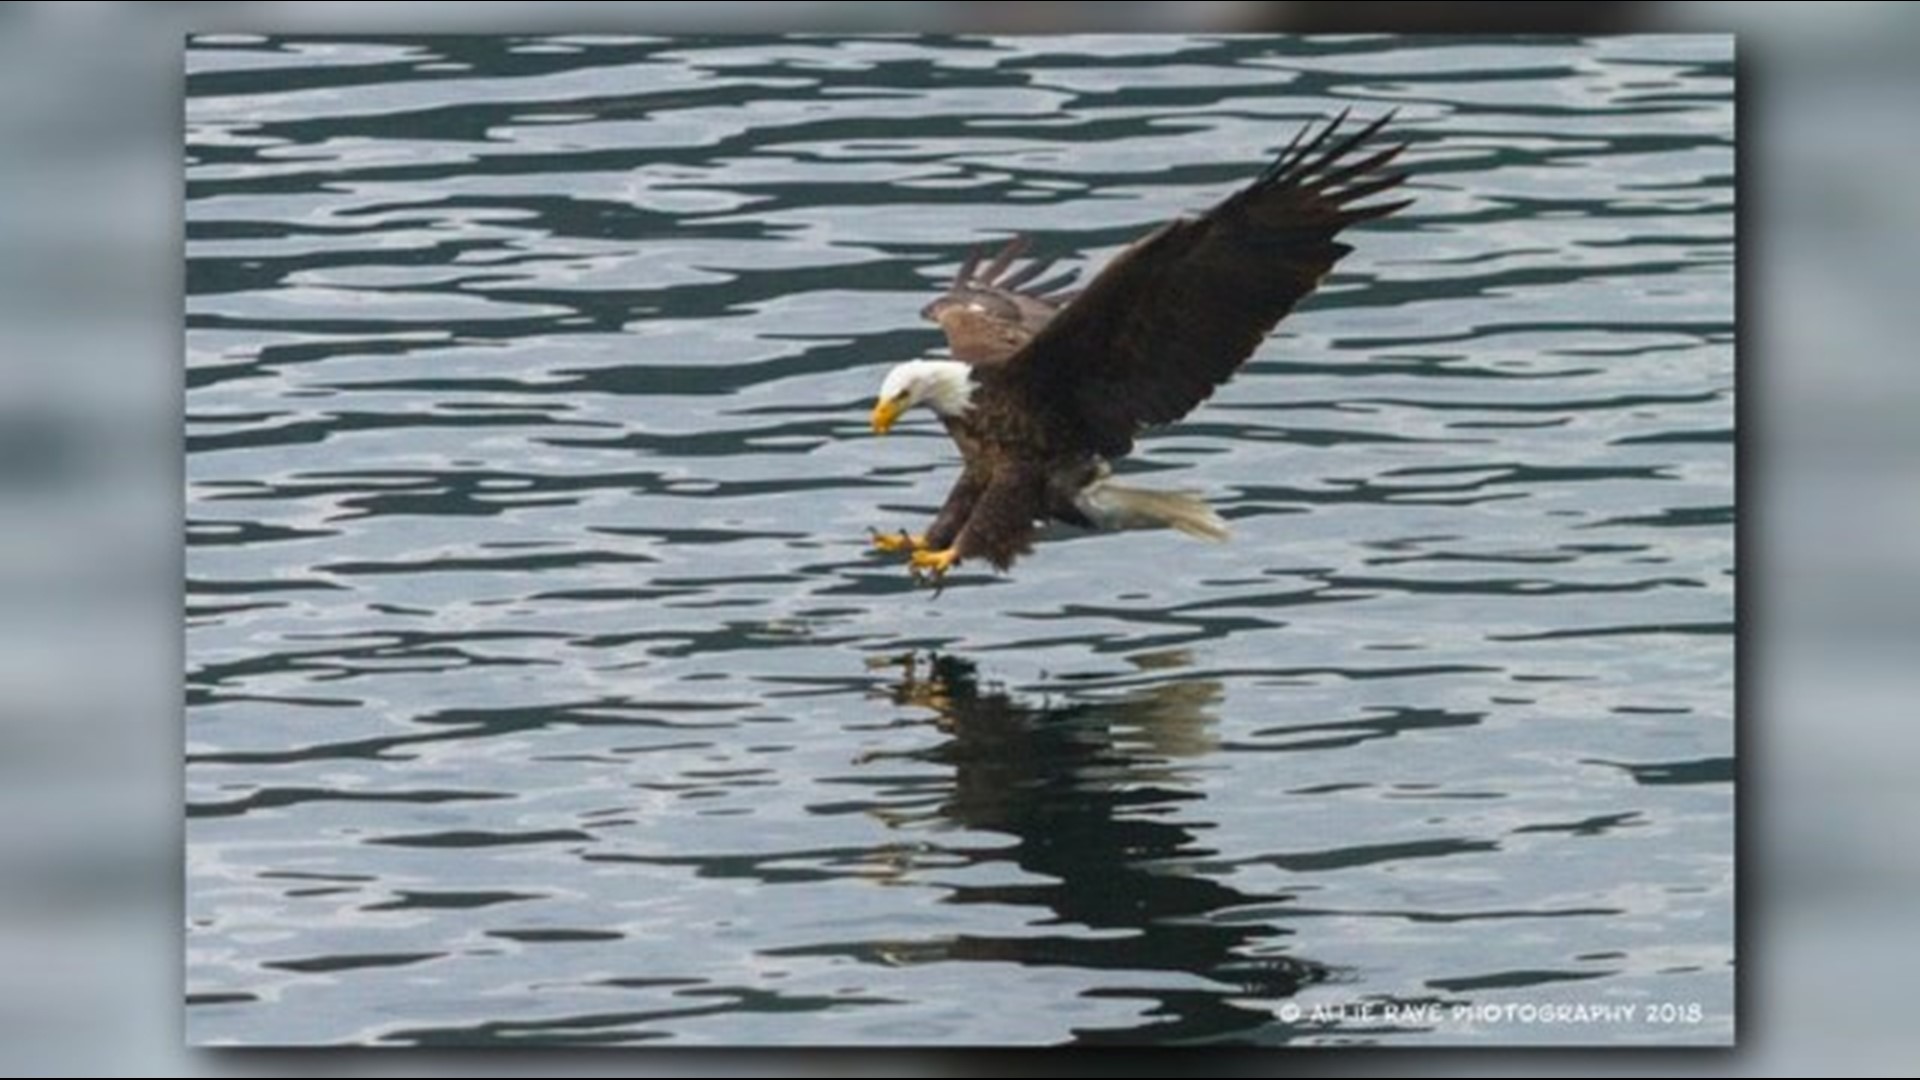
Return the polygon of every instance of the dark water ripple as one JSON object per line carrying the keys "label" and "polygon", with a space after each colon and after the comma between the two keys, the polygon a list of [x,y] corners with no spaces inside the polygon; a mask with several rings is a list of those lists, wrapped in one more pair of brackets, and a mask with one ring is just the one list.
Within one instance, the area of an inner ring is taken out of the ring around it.
{"label": "dark water ripple", "polygon": [[[1556,41],[1187,38],[766,40],[543,37],[295,41],[224,35],[195,41],[187,72],[188,1032],[196,1042],[409,1044],[1725,1041],[1732,1033],[1733,174],[1730,43],[1689,37]],[[1412,210],[1366,229],[1338,274],[1194,421],[1145,441],[1136,471],[1209,493],[1238,534],[1219,548],[1156,535],[1054,538],[1008,578],[965,573],[934,601],[862,549],[864,530],[928,515],[953,477],[951,449],[928,424],[870,439],[863,409],[886,366],[935,347],[914,313],[967,247],[1021,230],[1078,269],[1231,187],[1302,122],[1349,103],[1365,116],[1396,105],[1417,166]],[[1628,1023],[1505,1023],[1418,1010],[1511,1005],[1639,1005]]]}

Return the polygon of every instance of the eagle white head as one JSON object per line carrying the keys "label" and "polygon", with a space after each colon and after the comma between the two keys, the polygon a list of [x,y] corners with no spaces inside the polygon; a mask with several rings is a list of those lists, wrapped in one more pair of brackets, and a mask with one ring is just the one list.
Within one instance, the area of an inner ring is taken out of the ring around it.
{"label": "eagle white head", "polygon": [[970,406],[974,388],[969,365],[961,361],[920,359],[897,364],[885,377],[872,413],[872,427],[876,434],[886,434],[902,414],[919,404],[927,404],[941,416],[956,417],[964,414]]}

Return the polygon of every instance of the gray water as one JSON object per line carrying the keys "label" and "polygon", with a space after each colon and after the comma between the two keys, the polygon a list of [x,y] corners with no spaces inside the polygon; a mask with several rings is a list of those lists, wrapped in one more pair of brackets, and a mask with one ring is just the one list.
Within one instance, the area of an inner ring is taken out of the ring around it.
{"label": "gray water", "polygon": [[[227,35],[197,39],[187,54],[187,1033],[194,1042],[272,1044],[793,1044],[1726,1042],[1733,1033],[1733,187],[1731,42],[1721,38],[1528,41],[1138,37],[830,40],[527,38],[287,41]],[[1416,205],[1348,236],[1357,252],[1190,421],[1144,440],[1131,471],[1208,494],[1237,533],[1219,547],[1168,534],[1054,535],[1004,577],[963,567],[937,599],[864,545],[864,530],[922,524],[956,474],[956,453],[924,412],[883,441],[866,433],[866,408],[887,366],[939,347],[916,313],[969,247],[1020,232],[1083,272],[1168,215],[1204,208],[1245,180],[1302,124],[1349,105],[1363,118],[1397,105]]]}

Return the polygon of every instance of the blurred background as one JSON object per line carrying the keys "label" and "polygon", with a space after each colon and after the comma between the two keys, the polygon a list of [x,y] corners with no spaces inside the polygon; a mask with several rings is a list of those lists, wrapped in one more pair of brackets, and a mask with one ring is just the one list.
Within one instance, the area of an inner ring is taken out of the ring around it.
{"label": "blurred background", "polygon": [[[362,10],[321,3],[68,3],[0,5],[0,751],[0,1070],[19,1075],[299,1075],[309,1070],[393,1075],[973,1075],[1018,1067],[982,1055],[718,1055],[307,1056],[187,1052],[180,1036],[180,50],[187,31],[358,32],[1088,31],[1497,31],[1732,30],[1740,35],[1742,106],[1743,673],[1743,1049],[1734,1055],[1580,1057],[1573,1054],[1394,1056],[1394,1068],[1440,1075],[1907,1075],[1920,1045],[1906,1014],[1905,975],[1920,952],[1910,893],[1920,878],[1920,785],[1911,780],[1920,563],[1910,539],[1920,528],[1920,364],[1909,341],[1920,232],[1920,66],[1920,6],[1897,3],[874,3],[392,3]],[[1285,1067],[1334,1075],[1368,1071],[1379,1059],[1317,1055]],[[1221,1072],[1265,1075],[1280,1063],[1251,1054],[1220,1059]]]}

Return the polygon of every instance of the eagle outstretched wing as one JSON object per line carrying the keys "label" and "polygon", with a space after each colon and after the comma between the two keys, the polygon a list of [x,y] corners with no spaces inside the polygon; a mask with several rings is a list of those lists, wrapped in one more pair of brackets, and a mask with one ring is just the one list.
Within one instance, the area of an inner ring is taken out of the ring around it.
{"label": "eagle outstretched wing", "polygon": [[944,295],[923,307],[922,316],[942,327],[954,358],[976,364],[1002,362],[1028,343],[1075,295],[1070,289],[1074,275],[1065,273],[1042,281],[1055,260],[1037,259],[1015,268],[1028,247],[1025,237],[1014,237],[982,267],[985,252],[977,248],[962,265]]}
{"label": "eagle outstretched wing", "polygon": [[1001,369],[1010,386],[1036,409],[1072,422],[1090,450],[1112,458],[1127,452],[1140,428],[1178,420],[1205,399],[1242,365],[1268,333],[1352,249],[1334,238],[1343,228],[1397,211],[1412,200],[1354,205],[1403,183],[1405,174],[1383,170],[1406,148],[1400,143],[1355,158],[1352,153],[1392,117],[1392,112],[1339,139],[1333,138],[1347,115],[1342,113],[1309,139],[1304,129],[1256,180],[1199,217],[1174,220],[1136,243],[1112,261],[1073,301],[1044,323]]}

